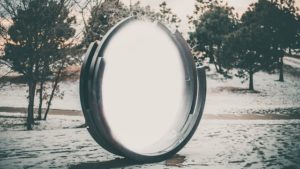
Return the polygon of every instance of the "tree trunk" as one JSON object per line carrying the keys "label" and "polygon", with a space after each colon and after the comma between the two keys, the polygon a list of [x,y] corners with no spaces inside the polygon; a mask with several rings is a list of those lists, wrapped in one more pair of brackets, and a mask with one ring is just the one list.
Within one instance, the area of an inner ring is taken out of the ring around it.
{"label": "tree trunk", "polygon": [[223,73],[223,70],[221,65],[219,61],[218,64],[219,69],[218,72],[221,73]]}
{"label": "tree trunk", "polygon": [[43,92],[44,82],[45,81],[41,80],[40,85],[39,98],[39,102],[38,115],[37,120],[42,120],[42,111],[43,97]]}
{"label": "tree trunk", "polygon": [[217,63],[219,70],[218,71],[219,73],[223,73],[223,72],[221,61],[221,57],[220,59],[221,55],[220,57],[221,54],[220,49],[221,51],[221,46],[219,45],[217,45],[216,60],[215,60]]}
{"label": "tree trunk", "polygon": [[210,64],[215,63],[214,60],[214,58],[212,54],[209,54],[209,63],[212,63]]}
{"label": "tree trunk", "polygon": [[219,73],[219,69],[216,62],[214,60],[214,65],[217,73],[218,71]]}
{"label": "tree trunk", "polygon": [[253,72],[249,72],[249,90],[253,90],[252,91],[254,90],[254,85],[253,76]]}
{"label": "tree trunk", "polygon": [[210,45],[209,44],[209,48],[208,52],[207,50],[210,61],[209,62],[214,64],[216,71],[217,72],[219,72],[219,69],[215,58],[214,55],[213,47]]}
{"label": "tree trunk", "polygon": [[47,118],[47,116],[49,112],[52,100],[54,96],[54,94],[58,84],[60,78],[61,72],[62,71],[64,62],[63,62],[61,67],[58,72],[56,77],[54,83],[51,93],[50,97],[48,101],[47,108],[44,115],[44,120],[48,119]]}
{"label": "tree trunk", "polygon": [[283,68],[283,57],[282,55],[279,59],[279,72],[280,70],[279,75],[279,80],[280,82],[284,82]]}
{"label": "tree trunk", "polygon": [[32,130],[32,124],[34,124],[34,102],[36,86],[36,83],[31,80],[28,82],[29,92],[29,101],[27,113],[27,121],[26,126],[27,124],[27,130]]}

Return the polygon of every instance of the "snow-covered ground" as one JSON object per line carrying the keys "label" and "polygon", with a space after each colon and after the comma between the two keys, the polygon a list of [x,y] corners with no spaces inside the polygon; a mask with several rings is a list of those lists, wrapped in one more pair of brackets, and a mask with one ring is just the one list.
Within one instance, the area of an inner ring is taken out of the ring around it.
{"label": "snow-covered ground", "polygon": [[[63,99],[55,98],[53,99],[52,106],[51,108],[56,109],[78,110],[82,110],[81,109],[79,94],[79,82],[78,80],[76,81],[68,81],[61,83],[60,84],[60,89],[64,92],[64,96]],[[0,88],[0,96],[1,100],[0,103],[0,107],[27,107],[28,102],[26,96],[27,98],[27,93],[28,87],[24,84],[12,84],[2,87],[4,88]],[[38,107],[37,103],[34,107]],[[37,102],[37,96],[36,98],[36,104]]]}
{"label": "snow-covered ground", "polygon": [[297,59],[298,58],[288,57],[284,57],[284,62],[285,64],[290,65],[296,68],[300,68],[300,59],[299,58]]}
{"label": "snow-covered ground", "polygon": [[[0,168],[6,169],[21,168],[104,168],[176,168],[180,167],[189,168],[218,169],[223,168],[234,169],[249,168],[254,169],[269,168],[275,169],[284,168],[299,169],[300,165],[300,120],[252,120],[248,121],[244,120],[202,120],[198,129],[190,142],[173,158],[159,163],[149,164],[136,164],[107,152],[100,147],[92,138],[86,129],[80,128],[27,131],[1,131],[0,140]],[[65,118],[67,124],[73,123],[71,119]]]}
{"label": "snow-covered ground", "polygon": [[[39,125],[35,125],[33,131],[26,131],[24,126],[25,116],[24,112],[14,113],[0,112],[0,169],[23,168],[149,168],[175,168],[182,167],[186,168],[223,169],[247,168],[259,169],[263,168],[272,169],[300,169],[300,77],[298,63],[293,60],[285,60],[286,70],[284,83],[276,81],[278,78],[278,74],[270,75],[260,72],[254,75],[255,92],[246,91],[248,83],[241,84],[240,79],[224,80],[213,72],[207,72],[208,93],[204,112],[204,116],[197,131],[191,140],[175,157],[163,162],[151,164],[137,164],[107,152],[94,141],[85,128],[80,128],[84,123],[84,116],[49,115],[47,121],[41,121]],[[0,89],[0,107],[27,107],[26,93],[27,87],[21,84],[11,84]],[[65,93],[63,100],[55,99],[51,108],[67,110],[81,110],[79,97],[78,80],[61,83],[61,88]],[[285,115],[271,117],[275,114]],[[285,119],[280,117],[288,117],[289,121]],[[275,120],[261,120],[263,119],[277,119]]]}
{"label": "snow-covered ground", "polygon": [[[300,60],[288,57],[285,57],[294,61],[292,62],[287,62],[288,66],[293,66],[298,75],[291,74],[290,72],[285,72],[285,82],[281,82],[277,81],[278,78],[278,74],[268,74],[263,72],[259,72],[254,75],[254,85],[256,92],[250,92],[246,90],[248,86],[247,80],[243,85],[240,79],[235,77],[232,79],[224,80],[213,71],[207,72],[207,85],[208,89],[205,113],[214,114],[221,114],[241,112],[241,113],[245,112],[249,113],[264,109],[266,110],[271,109],[293,108],[298,107],[300,110],[300,69],[298,68]],[[79,97],[79,80],[74,81],[67,81],[60,84],[60,88],[64,93],[64,99],[54,98],[52,105],[52,109],[79,110],[80,112],[81,108]],[[26,93],[27,89],[26,85],[22,84],[11,84],[0,89],[0,107],[27,107]]]}
{"label": "snow-covered ground", "polygon": [[[76,116],[56,115],[49,115],[46,121],[36,121],[36,125],[32,126],[34,130],[51,130],[64,129],[75,128],[83,126],[85,123],[84,117],[82,116]],[[0,132],[5,131],[24,131],[26,128],[25,124],[26,120],[26,116],[24,113],[0,112]],[[1,147],[1,143],[0,141],[0,145]]]}
{"label": "snow-covered ground", "polygon": [[268,74],[263,72],[259,72],[254,75],[254,85],[256,92],[250,92],[246,90],[248,86],[247,80],[244,84],[241,84],[240,79],[235,78],[231,80],[226,80],[221,83],[219,78],[215,79],[213,77],[214,75],[207,74],[212,77],[207,80],[208,89],[205,113],[239,113],[245,113],[258,112],[259,110],[278,109],[291,108],[296,107],[300,109],[300,79],[289,74],[285,74],[285,82],[281,82],[277,81],[279,75],[275,74]]}

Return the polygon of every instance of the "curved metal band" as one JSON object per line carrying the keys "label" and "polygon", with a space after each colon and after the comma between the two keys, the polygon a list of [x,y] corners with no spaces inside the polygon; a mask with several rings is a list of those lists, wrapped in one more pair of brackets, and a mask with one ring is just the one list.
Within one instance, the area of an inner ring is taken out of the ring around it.
{"label": "curved metal band", "polygon": [[172,39],[177,46],[181,54],[184,65],[186,76],[186,82],[190,88],[189,93],[192,96],[187,107],[189,110],[184,125],[181,130],[181,137],[178,144],[177,142],[172,145],[162,154],[152,155],[138,154],[129,150],[125,147],[112,137],[109,127],[103,115],[102,104],[102,93],[101,89],[103,72],[105,69],[105,62],[103,59],[103,52],[106,46],[113,35],[126,24],[135,19],[135,17],[130,17],[122,21],[109,31],[100,43],[96,42],[92,43],[89,48],[82,67],[80,81],[80,95],[83,112],[88,126],[88,130],[95,140],[105,149],[115,154],[123,156],[139,161],[149,162],[160,161],[171,156],[177,152],[187,143],[194,133],[201,119],[205,101],[206,91],[206,77],[204,68],[195,68],[192,55],[189,48],[184,39],[179,32],[171,33],[166,27],[161,24],[158,24]]}

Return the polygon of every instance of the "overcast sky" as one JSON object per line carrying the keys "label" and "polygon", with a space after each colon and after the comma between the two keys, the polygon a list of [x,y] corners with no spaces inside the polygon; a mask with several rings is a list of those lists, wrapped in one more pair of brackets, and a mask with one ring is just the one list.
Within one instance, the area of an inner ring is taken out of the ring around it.
{"label": "overcast sky", "polygon": [[[183,15],[184,17],[187,15],[192,14],[192,13],[194,9],[194,5],[196,0],[131,0],[133,4],[138,1],[145,5],[150,5],[153,9],[157,9],[159,8],[159,4],[164,1],[168,3],[166,4],[173,9],[178,15],[182,17]],[[257,0],[223,0],[229,4],[229,6],[233,6],[238,13],[241,14],[245,11],[246,11],[248,6],[252,3],[257,2]],[[126,4],[128,5],[130,4],[130,0],[120,0],[122,1]],[[300,7],[300,0],[296,0],[296,6]]]}
{"label": "overcast sky", "polygon": [[[166,1],[168,6],[176,13],[181,17],[186,17],[184,16],[192,14],[193,10],[194,10],[195,0],[139,0],[143,5],[149,5],[154,9],[158,9],[161,2]],[[249,5],[250,4],[257,1],[258,0],[227,0],[228,4],[235,7],[238,13],[241,13],[245,11]],[[126,5],[130,4],[130,0],[122,0]],[[138,1],[138,0],[131,0],[133,4]]]}
{"label": "overcast sky", "polygon": [[[144,6],[148,5],[153,9],[157,10],[159,8],[159,4],[165,1],[170,8],[182,19],[181,28],[184,33],[189,30],[188,29],[187,19],[186,15],[192,15],[192,14],[194,10],[195,0],[131,0],[132,5],[133,4],[138,1],[140,1]],[[250,4],[253,3],[257,2],[257,0],[223,0],[228,3],[229,6],[233,6],[234,7],[236,12],[241,16],[247,9]],[[130,0],[120,0],[127,5],[129,5],[130,4]],[[300,0],[296,0],[296,4],[299,8],[300,6]]]}

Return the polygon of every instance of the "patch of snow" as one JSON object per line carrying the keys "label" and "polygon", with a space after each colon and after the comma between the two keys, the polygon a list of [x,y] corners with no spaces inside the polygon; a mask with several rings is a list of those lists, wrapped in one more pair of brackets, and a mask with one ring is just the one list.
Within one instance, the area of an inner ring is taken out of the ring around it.
{"label": "patch of snow", "polygon": [[[60,83],[60,90],[64,92],[64,96],[63,99],[55,98],[53,100],[51,106],[52,109],[76,110],[81,110],[80,98],[79,93],[79,82],[78,80],[73,82],[72,81],[68,81]],[[27,85],[23,84],[11,84],[0,89],[0,107],[27,107],[28,105],[27,92],[28,88]],[[38,95],[36,95],[35,100],[35,106],[37,109],[38,105]]]}
{"label": "patch of snow", "polygon": [[253,111],[257,111],[263,109],[291,108],[296,107],[300,108],[300,82],[299,78],[293,76],[287,73],[285,75],[285,82],[281,82],[277,81],[278,77],[278,74],[271,74],[260,72],[254,74],[254,87],[257,92],[251,92],[247,91],[248,85],[248,81],[242,84],[240,79],[234,76],[233,79],[224,80],[220,80],[220,77],[214,78],[215,74],[212,72],[207,72],[208,76],[207,81],[208,90],[207,88],[207,98],[205,108],[205,113],[213,113],[222,114],[240,112],[249,109]]}
{"label": "patch of snow", "polygon": [[[43,120],[39,121],[34,121],[38,124],[34,125],[33,124],[33,129],[36,130],[49,130],[60,129],[75,128],[81,126],[85,124],[85,120],[83,116],[78,116],[58,115],[53,115],[49,114],[46,121]],[[25,113],[18,113],[4,112],[0,112],[0,131],[5,131],[10,130],[19,131],[26,130],[25,121],[26,123],[26,117]]]}
{"label": "patch of snow", "polygon": [[241,120],[203,120],[195,134],[191,140],[178,154],[182,159],[177,166],[171,166],[165,161],[157,163],[140,165],[124,160],[119,157],[107,152],[98,145],[89,134],[86,129],[68,129],[33,131],[2,131],[0,137],[0,168],[101,168],[109,168],[114,166],[117,168],[178,168],[178,166],[186,168],[197,168],[212,169],[223,168],[227,169],[238,168],[252,168],[256,169],[265,168],[297,168],[300,164],[300,141],[300,120],[253,120],[249,121]]}
{"label": "patch of snow", "polygon": [[284,64],[290,65],[291,66],[295,68],[300,68],[300,59],[295,58],[291,57],[287,57],[287,56],[283,58],[284,60]]}
{"label": "patch of snow", "polygon": [[[222,114],[238,112],[242,112],[245,110],[250,110],[248,112],[264,109],[291,108],[300,108],[300,82],[299,77],[296,77],[286,72],[285,75],[285,82],[281,82],[277,81],[278,77],[278,74],[269,74],[262,72],[254,73],[254,87],[257,92],[247,92],[248,84],[247,80],[243,85],[240,78],[233,77],[233,79],[223,80],[213,71],[207,71],[207,98],[204,113],[215,114]],[[76,110],[82,111],[81,110],[79,91],[79,80],[75,81],[67,81],[60,83],[60,87],[61,91],[64,91],[64,95],[63,99],[55,98],[53,100],[51,108],[53,109]],[[26,90],[27,90],[27,86],[23,84],[11,84],[0,89],[0,107],[27,107]],[[38,107],[36,99],[35,107]],[[211,66],[212,70],[213,66]]]}

